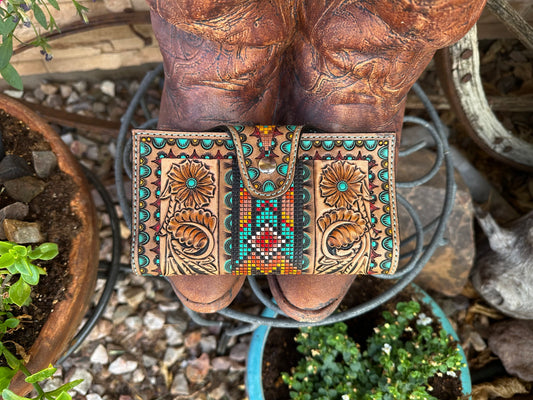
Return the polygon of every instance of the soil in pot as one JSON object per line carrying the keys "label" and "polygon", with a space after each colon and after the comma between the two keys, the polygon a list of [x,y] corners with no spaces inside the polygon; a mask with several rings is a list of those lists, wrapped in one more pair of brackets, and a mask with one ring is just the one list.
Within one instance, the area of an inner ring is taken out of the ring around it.
{"label": "soil in pot", "polygon": [[[290,399],[289,390],[280,377],[280,372],[290,372],[291,368],[296,366],[301,356],[296,349],[294,338],[299,330],[293,329],[272,328],[268,336],[263,357],[262,371],[264,396],[266,400]],[[348,331],[357,343],[361,344],[361,351],[365,351],[366,338],[372,334],[374,327],[384,322],[381,316],[383,311],[394,311],[396,302],[403,301],[409,301],[417,297],[413,289],[409,285],[395,297],[375,310],[345,322],[348,326]],[[352,287],[340,306],[340,310],[346,310],[364,302],[384,292],[393,285],[393,282],[374,278],[367,276],[362,276],[357,278]],[[432,395],[441,400],[454,400],[462,396],[462,387],[459,372],[456,377],[446,376],[432,378],[429,383],[433,388]],[[421,302],[421,312],[432,315],[431,308]],[[434,319],[433,326],[434,330],[438,331],[443,327]]]}
{"label": "soil in pot", "polygon": [[[48,178],[41,178],[45,183],[45,190],[29,203],[29,211],[28,216],[22,220],[29,222],[40,222],[41,232],[47,242],[52,242],[58,245],[59,253],[54,259],[45,262],[37,260],[36,264],[46,269],[47,275],[41,276],[39,284],[32,289],[32,301],[30,305],[19,308],[15,306],[12,311],[15,316],[24,316],[18,329],[14,332],[5,334],[2,340],[11,351],[16,352],[14,341],[27,352],[35,341],[55,304],[63,298],[65,290],[69,283],[70,278],[67,267],[68,259],[71,249],[71,238],[80,226],[80,221],[70,208],[70,202],[74,195],[74,183],[70,177],[56,168]],[[32,151],[50,151],[50,147],[40,134],[32,131],[19,120],[0,110],[0,130],[5,153],[21,156],[31,168],[33,164],[32,157]],[[15,202],[3,189],[0,193],[0,209]],[[3,358],[0,365],[4,365]]]}

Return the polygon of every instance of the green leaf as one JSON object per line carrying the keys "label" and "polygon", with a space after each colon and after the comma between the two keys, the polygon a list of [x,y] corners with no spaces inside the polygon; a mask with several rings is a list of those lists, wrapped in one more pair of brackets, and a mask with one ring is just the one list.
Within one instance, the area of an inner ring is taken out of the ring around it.
{"label": "green leaf", "polygon": [[0,70],[4,68],[8,65],[13,53],[13,44],[12,37],[13,36],[9,35],[6,40],[5,38],[0,46]]}
{"label": "green leaf", "polygon": [[47,29],[48,27],[48,23],[46,17],[44,13],[37,3],[34,3],[33,8],[34,15],[36,19],[43,28]]}
{"label": "green leaf", "polygon": [[52,259],[58,255],[58,248],[57,244],[53,243],[44,243],[39,246],[33,250],[28,253],[29,258],[33,260],[38,259],[44,260],[48,260]]}
{"label": "green leaf", "polygon": [[[10,253],[6,253],[1,256],[0,257],[0,268],[8,268],[13,265],[15,261],[15,257],[11,254]],[[9,271],[12,273],[14,272]]]}
{"label": "green leaf", "polygon": [[16,318],[8,318],[8,319],[4,321],[5,326],[12,329],[13,328],[17,327],[20,321]]}
{"label": "green leaf", "polygon": [[14,393],[8,389],[4,389],[2,392],[2,398],[5,400],[32,400],[26,397],[19,396]]}
{"label": "green leaf", "polygon": [[9,63],[4,69],[0,70],[0,73],[4,79],[9,85],[18,90],[23,90],[23,85],[22,80],[20,76],[13,66]]}
{"label": "green leaf", "polygon": [[0,241],[0,255],[2,255],[8,252],[9,252],[10,248],[11,250],[15,244],[11,243],[12,242]]}
{"label": "green leaf", "polygon": [[68,394],[69,393],[65,391],[61,393],[59,394],[61,395],[57,396],[56,400],[70,400],[73,398]]}
{"label": "green leaf", "polygon": [[4,36],[11,34],[14,30],[17,24],[17,23],[13,21],[13,19],[11,15],[7,15],[7,19],[3,19],[1,24],[0,25],[0,34]]}
{"label": "green leaf", "polygon": [[59,10],[60,9],[58,4],[56,0],[48,0],[49,3],[57,10]]}
{"label": "green leaf", "polygon": [[78,385],[82,382],[83,382],[83,379],[80,379],[69,382],[54,390],[46,393],[49,396],[57,396],[61,394],[63,392],[67,392],[72,389]]}
{"label": "green leaf", "polygon": [[28,248],[24,246],[18,245],[14,245],[16,246],[13,246],[12,250],[11,250],[15,256],[22,257],[26,257],[26,256],[28,252]]}
{"label": "green leaf", "polygon": [[7,367],[0,367],[0,391],[4,391],[3,390],[8,388],[11,381],[14,376],[17,372],[17,371]]}
{"label": "green leaf", "polygon": [[2,353],[6,360],[8,364],[11,368],[17,370],[17,371],[20,369],[21,361],[7,349],[4,347],[2,347]]}
{"label": "green leaf", "polygon": [[26,382],[31,383],[35,383],[43,381],[53,376],[53,375],[57,370],[57,368],[55,368],[50,364],[48,367],[36,373],[29,376],[25,379]]}
{"label": "green leaf", "polygon": [[9,296],[12,301],[17,305],[21,307],[26,303],[30,296],[31,292],[31,286],[26,283],[22,277],[17,280],[17,282],[10,287],[9,292]]}

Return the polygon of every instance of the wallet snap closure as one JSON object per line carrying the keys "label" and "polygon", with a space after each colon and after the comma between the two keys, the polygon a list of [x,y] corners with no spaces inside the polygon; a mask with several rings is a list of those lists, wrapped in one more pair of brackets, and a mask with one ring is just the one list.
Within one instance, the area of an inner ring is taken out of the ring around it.
{"label": "wallet snap closure", "polygon": [[293,182],[295,174],[295,168],[300,137],[302,126],[290,126],[258,125],[256,126],[228,126],[234,145],[241,178],[246,189],[255,197],[261,199],[272,199],[283,195],[289,189]]}

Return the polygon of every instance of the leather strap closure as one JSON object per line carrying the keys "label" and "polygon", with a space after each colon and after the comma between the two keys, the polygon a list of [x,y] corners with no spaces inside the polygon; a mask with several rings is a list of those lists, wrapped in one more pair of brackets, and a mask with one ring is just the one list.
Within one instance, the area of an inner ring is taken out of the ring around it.
{"label": "leather strap closure", "polygon": [[260,125],[256,126],[228,126],[234,145],[241,178],[247,191],[255,197],[261,199],[272,199],[283,195],[290,187],[294,180],[297,155],[302,126],[287,126]]}

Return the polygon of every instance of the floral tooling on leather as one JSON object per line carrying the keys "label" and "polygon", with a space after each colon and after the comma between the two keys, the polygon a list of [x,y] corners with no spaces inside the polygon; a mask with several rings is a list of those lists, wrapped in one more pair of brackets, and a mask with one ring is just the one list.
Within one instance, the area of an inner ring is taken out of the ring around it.
{"label": "floral tooling on leather", "polygon": [[271,274],[393,274],[398,261],[398,238],[393,170],[395,134],[304,133],[298,126],[269,126],[249,127],[228,127],[229,132],[185,132],[133,131],[133,227],[132,264],[136,273],[151,275],[229,274],[240,275]]}

